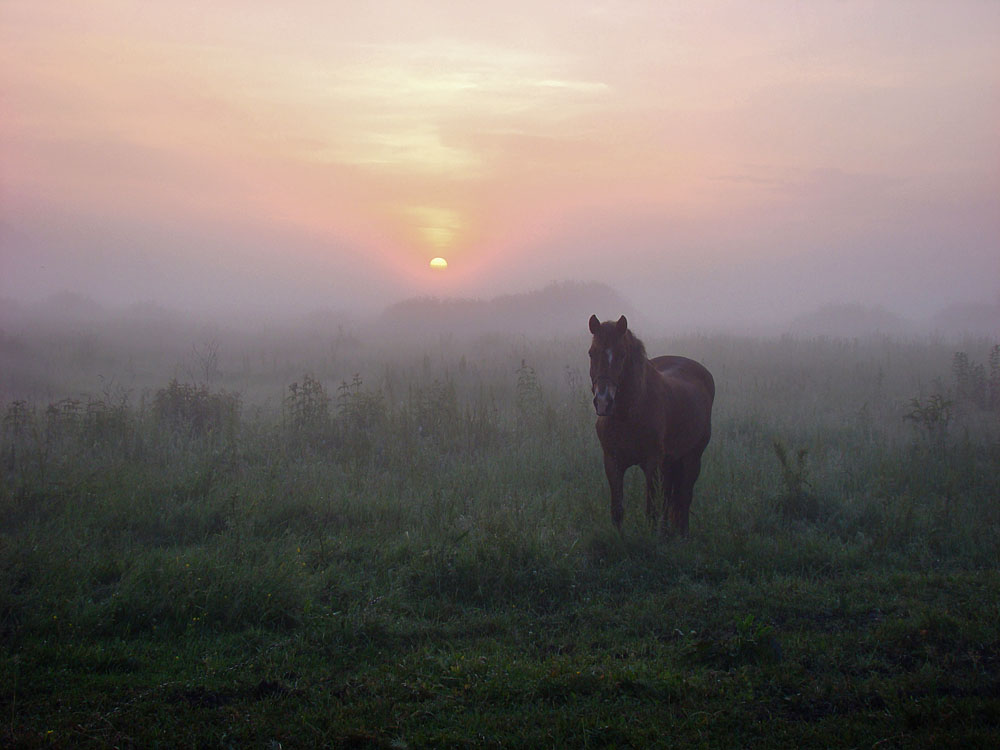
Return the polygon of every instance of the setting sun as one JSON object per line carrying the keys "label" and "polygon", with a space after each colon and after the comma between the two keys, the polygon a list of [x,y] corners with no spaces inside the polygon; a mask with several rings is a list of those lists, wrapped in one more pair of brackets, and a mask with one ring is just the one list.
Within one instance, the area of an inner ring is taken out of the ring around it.
{"label": "setting sun", "polygon": [[920,12],[900,13],[896,3],[732,2],[447,3],[425,0],[352,4],[323,2],[155,3],[0,0],[0,196],[0,318],[7,327],[6,300],[45,299],[66,289],[115,305],[148,301],[188,308],[327,307],[332,295],[340,308],[373,314],[397,300],[425,294],[483,299],[535,289],[555,280],[602,281],[639,309],[677,325],[778,325],[815,305],[843,299],[925,318],[954,301],[995,300],[1000,269],[996,122],[1000,119],[999,2],[920,3]]}

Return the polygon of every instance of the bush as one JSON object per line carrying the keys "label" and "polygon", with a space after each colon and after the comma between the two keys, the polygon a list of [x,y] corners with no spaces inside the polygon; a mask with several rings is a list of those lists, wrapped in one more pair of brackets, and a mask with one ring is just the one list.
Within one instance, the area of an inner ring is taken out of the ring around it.
{"label": "bush", "polygon": [[1000,345],[995,345],[989,354],[988,363],[989,370],[982,364],[971,361],[966,352],[955,352],[952,363],[952,370],[955,386],[955,396],[957,400],[970,403],[982,410],[1000,411]]}
{"label": "bush", "polygon": [[943,446],[947,440],[948,428],[951,421],[954,404],[953,400],[945,399],[941,394],[936,393],[923,400],[914,397],[910,402],[911,411],[904,415],[905,419],[911,421],[924,436],[934,445]]}
{"label": "bush", "polygon": [[223,436],[227,439],[233,438],[239,425],[241,404],[240,395],[221,391],[213,393],[204,385],[183,384],[172,378],[167,387],[156,391],[153,403],[153,416],[159,427],[194,436]]}
{"label": "bush", "polygon": [[338,445],[340,456],[347,461],[364,462],[371,458],[381,440],[388,417],[388,413],[382,391],[369,391],[363,387],[363,381],[357,373],[350,383],[345,381],[338,387],[337,410],[337,427]]}
{"label": "bush", "polygon": [[786,447],[780,440],[774,440],[772,446],[781,468],[784,491],[777,501],[778,510],[785,521],[799,520],[813,522],[824,520],[828,515],[827,508],[821,500],[809,491],[810,483],[807,477],[808,473],[807,467],[808,449],[802,448],[796,452],[794,464]]}
{"label": "bush", "polygon": [[331,435],[331,422],[329,408],[330,400],[322,384],[311,375],[305,374],[301,383],[293,382],[288,388],[288,393],[283,404],[286,429],[292,442],[299,446],[307,445],[317,447],[326,443]]}

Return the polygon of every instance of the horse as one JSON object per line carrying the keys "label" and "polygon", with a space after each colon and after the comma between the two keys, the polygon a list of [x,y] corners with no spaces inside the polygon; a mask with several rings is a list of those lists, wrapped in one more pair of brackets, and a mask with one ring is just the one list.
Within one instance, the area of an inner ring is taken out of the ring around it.
{"label": "horse", "polygon": [[646,482],[646,514],[651,523],[658,517],[655,502],[658,493],[662,495],[662,510],[659,514],[658,532],[661,537],[667,536],[667,521],[682,536],[687,536],[694,485],[700,473],[702,455],[711,437],[711,412],[715,394],[714,377],[701,363],[681,356],[660,356],[648,360],[644,343],[633,334],[624,315],[615,322],[602,322],[593,314],[588,323],[593,337],[589,352],[593,399],[597,416],[596,430],[603,452],[604,467],[611,494],[611,519],[620,533],[623,517],[623,482],[625,470],[638,464],[644,473]]}

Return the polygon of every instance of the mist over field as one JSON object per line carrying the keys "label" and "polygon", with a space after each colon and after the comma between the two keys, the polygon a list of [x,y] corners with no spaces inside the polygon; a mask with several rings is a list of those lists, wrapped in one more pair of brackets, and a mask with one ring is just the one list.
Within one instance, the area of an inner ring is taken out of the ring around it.
{"label": "mist over field", "polygon": [[[217,228],[198,236],[147,226],[124,232],[109,224],[89,230],[71,223],[65,236],[52,237],[49,223],[65,224],[51,214],[38,214],[39,231],[28,231],[0,218],[0,294],[17,306],[37,309],[57,295],[69,292],[115,311],[135,305],[155,305],[203,320],[268,322],[289,320],[328,310],[346,319],[372,319],[391,307],[414,299],[471,300],[486,303],[498,297],[528,295],[554,283],[603,284],[612,287],[629,308],[664,330],[728,330],[739,333],[780,333],[792,320],[826,306],[878,307],[913,324],[914,330],[931,330],[936,317],[958,307],[997,306],[1000,274],[1000,207],[990,196],[966,225],[914,227],[908,218],[882,218],[882,222],[900,222],[901,237],[850,237],[813,253],[783,250],[776,242],[756,250],[751,238],[733,238],[710,251],[712,227],[691,230],[702,235],[684,246],[671,227],[647,227],[648,236],[637,236],[625,225],[603,233],[570,233],[572,238],[536,249],[530,260],[512,259],[510,268],[497,267],[477,281],[427,278],[403,284],[368,264],[362,251],[330,245],[321,240],[279,236],[265,249],[257,236],[223,235]],[[711,254],[726,245],[732,248],[733,260],[714,261]],[[455,261],[441,276],[465,273]],[[809,229],[821,243],[821,225]]]}
{"label": "mist over field", "polygon": [[[745,2],[741,0],[263,2],[2,0],[0,13],[0,747],[95,747],[999,747],[1000,736],[1000,2]],[[590,327],[589,317],[626,322],[649,356],[678,355],[650,366],[618,326]]]}
{"label": "mist over field", "polygon": [[905,734],[915,745],[995,746],[1000,712],[1000,505],[1000,343],[995,334],[962,332],[996,308],[956,308],[938,320],[958,324],[952,333],[914,333],[885,309],[834,306],[793,321],[785,336],[663,332],[637,313],[629,319],[651,352],[692,356],[709,368],[717,385],[711,433],[694,493],[689,539],[660,538],[643,511],[643,479],[637,467],[625,475],[622,531],[613,526],[587,371],[586,310],[627,305],[610,287],[563,285],[530,295],[477,302],[415,299],[368,318],[321,313],[284,321],[224,323],[149,305],[112,310],[65,294],[34,310],[8,307],[0,340],[0,697],[3,744],[86,746],[216,743],[222,735],[244,745],[418,747],[463,745],[655,746],[666,727],[673,741],[728,749],[735,737],[760,747],[869,746]]}
{"label": "mist over field", "polygon": [[[137,12],[118,0],[93,5],[13,1],[0,8],[0,88],[5,110],[0,135],[0,296],[34,306],[66,290],[113,309],[150,304],[203,318],[276,321],[321,310],[368,318],[411,298],[482,299],[527,294],[559,281],[607,284],[658,329],[780,331],[792,319],[827,305],[861,305],[921,323],[955,305],[997,305],[1000,293],[1000,108],[1000,6],[988,2],[916,3],[904,10],[892,3],[772,4],[765,9],[733,2],[589,4],[570,13],[560,4],[517,3],[502,10],[451,3],[376,3],[364,9],[311,1],[282,9],[263,2],[214,8],[183,2]],[[432,257],[447,258],[447,271],[431,269]]]}
{"label": "mist over field", "polygon": [[[522,294],[509,294],[487,299],[415,297],[367,314],[339,309],[320,309],[297,314],[288,309],[253,315],[199,313],[150,303],[119,307],[102,305],[90,298],[65,291],[33,305],[0,298],[0,399],[9,402],[23,398],[35,403],[91,395],[113,385],[137,398],[170,380],[227,387],[252,402],[280,403],[282,388],[304,374],[319,375],[331,387],[361,372],[376,385],[385,362],[416,362],[426,357],[464,356],[473,362],[482,357],[513,372],[524,348],[556,342],[566,368],[586,372],[587,321],[592,313],[609,320],[626,314],[634,331],[651,345],[650,354],[679,353],[676,341],[698,337],[740,336],[748,341],[790,336],[805,341],[944,341],[958,351],[970,341],[994,342],[1000,329],[1000,304],[952,305],[927,318],[906,318],[880,306],[832,304],[767,325],[747,320],[712,324],[706,320],[679,320],[642,309],[607,284],[562,282]],[[274,375],[265,389],[256,370],[262,368]]]}

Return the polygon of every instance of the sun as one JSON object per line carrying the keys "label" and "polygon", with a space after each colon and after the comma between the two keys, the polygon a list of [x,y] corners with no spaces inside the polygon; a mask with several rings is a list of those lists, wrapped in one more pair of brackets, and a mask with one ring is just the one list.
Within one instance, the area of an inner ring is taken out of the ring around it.
{"label": "sun", "polygon": [[447,269],[448,265],[447,260],[442,257],[435,257],[430,260],[429,264],[432,269],[441,270]]}

